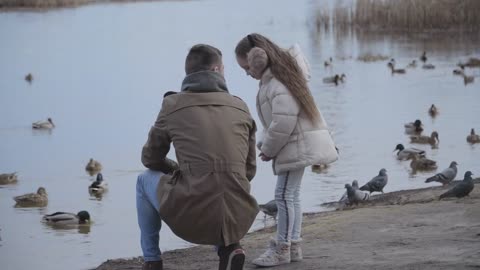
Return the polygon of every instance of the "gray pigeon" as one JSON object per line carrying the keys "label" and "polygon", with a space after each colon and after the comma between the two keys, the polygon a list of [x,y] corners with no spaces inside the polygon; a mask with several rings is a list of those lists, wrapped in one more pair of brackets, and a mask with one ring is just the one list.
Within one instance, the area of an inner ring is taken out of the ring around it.
{"label": "gray pigeon", "polygon": [[272,216],[275,220],[278,212],[277,205],[275,200],[271,200],[265,204],[260,204],[259,207],[261,211],[265,214],[265,219],[266,217],[266,215]]}
{"label": "gray pigeon", "polygon": [[[339,201],[339,202],[343,202],[347,204],[349,204],[348,197],[348,195],[346,191],[342,196],[340,200]],[[359,188],[358,182],[357,180],[353,180],[351,186],[354,189],[358,190]]]}
{"label": "gray pigeon", "polygon": [[371,193],[376,191],[381,192],[383,193],[383,189],[386,185],[388,182],[388,175],[386,174],[387,170],[383,168],[379,171],[379,175],[371,179],[367,184],[363,185],[360,189],[362,191],[368,191]]}
{"label": "gray pigeon", "polygon": [[460,198],[466,196],[474,189],[474,185],[473,180],[471,176],[473,175],[471,171],[467,171],[464,176],[464,177],[463,181],[462,181],[446,192],[440,195],[440,201],[442,198],[451,197],[455,197]]}
{"label": "gray pigeon", "polygon": [[345,187],[347,189],[348,203],[348,204],[352,205],[353,204],[358,205],[359,202],[368,200],[370,198],[370,194],[368,192],[360,191],[358,188],[356,189],[349,184],[346,184]]}
{"label": "gray pigeon", "polygon": [[441,172],[431,177],[426,179],[425,183],[427,183],[435,181],[441,183],[445,185],[449,184],[452,180],[454,180],[457,174],[457,165],[458,165],[456,161],[452,161],[449,167]]}

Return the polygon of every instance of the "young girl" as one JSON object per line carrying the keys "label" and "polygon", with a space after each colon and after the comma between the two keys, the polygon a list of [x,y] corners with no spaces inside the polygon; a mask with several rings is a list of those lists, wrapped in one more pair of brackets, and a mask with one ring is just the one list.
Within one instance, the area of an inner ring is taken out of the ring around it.
{"label": "young girl", "polygon": [[242,39],[236,47],[235,51],[238,64],[252,77],[260,81],[260,88],[257,95],[257,111],[264,129],[263,134],[257,145],[260,151],[260,156],[263,161],[273,160],[273,170],[277,178],[275,193],[275,198],[278,210],[278,218],[276,239],[272,239],[267,250],[258,258],[252,262],[259,266],[274,266],[302,260],[301,237],[302,213],[300,203],[300,186],[305,167],[316,164],[327,164],[337,160],[337,153],[325,122],[316,106],[307,84],[307,80],[309,76],[308,63],[304,58],[298,46],[295,46],[288,51],[281,48],[265,37],[259,34],[250,34]]}

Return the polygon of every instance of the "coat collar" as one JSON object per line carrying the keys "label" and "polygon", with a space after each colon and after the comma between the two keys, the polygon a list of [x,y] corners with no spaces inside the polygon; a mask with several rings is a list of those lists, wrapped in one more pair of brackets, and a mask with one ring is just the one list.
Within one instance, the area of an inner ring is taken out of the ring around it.
{"label": "coat collar", "polygon": [[262,85],[267,83],[274,77],[272,73],[270,68],[267,68],[262,75],[261,79],[260,80],[260,85]]}
{"label": "coat collar", "polygon": [[198,71],[200,72],[191,73],[185,77],[182,83],[181,91],[198,92],[228,92],[228,91],[224,77],[220,73],[211,71]]}

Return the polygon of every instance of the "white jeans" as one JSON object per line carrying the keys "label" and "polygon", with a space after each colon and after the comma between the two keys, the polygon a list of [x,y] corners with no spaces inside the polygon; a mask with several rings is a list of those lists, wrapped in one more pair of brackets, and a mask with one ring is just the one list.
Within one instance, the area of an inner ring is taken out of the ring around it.
{"label": "white jeans", "polygon": [[303,221],[300,199],[301,180],[302,180],[305,168],[300,169],[290,171],[278,175],[275,193],[275,198],[278,210],[277,237],[277,242],[285,242],[293,240],[301,240],[301,235],[302,219]]}

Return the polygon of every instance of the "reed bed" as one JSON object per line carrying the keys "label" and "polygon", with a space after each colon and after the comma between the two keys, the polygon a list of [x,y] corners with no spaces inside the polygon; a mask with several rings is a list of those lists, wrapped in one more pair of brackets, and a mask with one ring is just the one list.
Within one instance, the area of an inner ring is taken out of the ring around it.
{"label": "reed bed", "polygon": [[480,0],[353,0],[347,5],[342,1],[334,1],[334,8],[326,12],[320,8],[317,12],[315,17],[317,28],[324,27],[328,27],[330,23],[337,27],[357,27],[369,30],[437,30],[462,29],[468,30],[479,31],[480,19]]}

